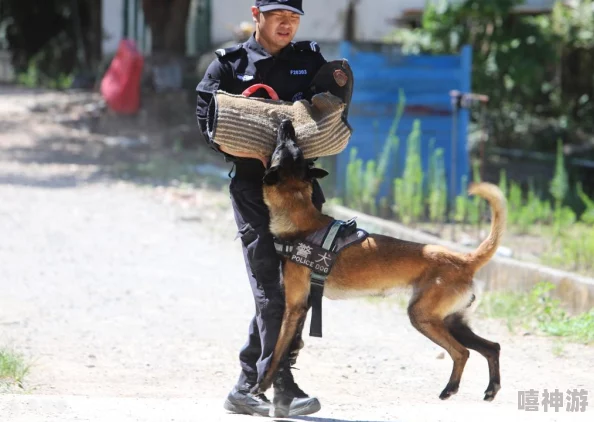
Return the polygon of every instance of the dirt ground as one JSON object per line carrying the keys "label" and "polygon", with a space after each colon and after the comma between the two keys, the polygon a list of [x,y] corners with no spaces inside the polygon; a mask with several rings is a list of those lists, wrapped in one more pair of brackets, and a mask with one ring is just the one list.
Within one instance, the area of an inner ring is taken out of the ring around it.
{"label": "dirt ground", "polygon": [[[151,186],[115,176],[110,166],[115,159],[125,160],[132,150],[106,142],[104,136],[58,124],[53,113],[29,111],[32,105],[73,101],[73,95],[0,89],[0,347],[8,347],[24,354],[33,364],[26,382],[26,391],[0,397],[0,421],[149,420],[135,415],[143,406],[125,408],[124,400],[164,400],[185,413],[152,420],[239,421],[245,418],[225,415],[222,403],[238,374],[237,352],[246,339],[253,304],[226,189]],[[322,410],[305,421],[374,421],[463,420],[467,417],[502,420],[591,420],[594,413],[594,347],[565,343],[560,354],[557,341],[525,333],[514,335],[499,321],[474,319],[473,327],[480,334],[501,344],[502,389],[494,403],[481,402],[488,380],[486,361],[472,351],[458,394],[445,403],[437,399],[451,372],[451,359],[439,357],[441,349],[411,328],[404,310],[392,301],[381,302],[364,300],[335,302],[324,300],[324,338],[305,337],[306,346],[299,359],[295,376],[302,389],[321,398]],[[586,389],[590,399],[585,413],[529,411],[518,410],[518,392],[533,389],[539,391]],[[16,406],[22,394],[50,401],[70,397],[99,400],[109,419],[73,413],[61,416],[43,406]]]}

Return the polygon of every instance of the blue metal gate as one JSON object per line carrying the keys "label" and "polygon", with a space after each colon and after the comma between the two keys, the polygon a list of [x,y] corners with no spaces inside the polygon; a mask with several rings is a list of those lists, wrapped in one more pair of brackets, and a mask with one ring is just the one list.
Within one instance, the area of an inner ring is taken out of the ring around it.
{"label": "blue metal gate", "polygon": [[358,157],[364,160],[377,159],[382,149],[399,106],[399,96],[403,91],[405,99],[404,111],[396,133],[401,140],[397,152],[390,161],[377,198],[390,197],[394,178],[400,177],[404,168],[407,145],[406,141],[412,129],[415,120],[419,119],[422,133],[420,145],[423,170],[427,171],[430,160],[429,144],[433,140],[435,148],[442,148],[444,152],[446,178],[451,181],[453,167],[455,190],[459,194],[462,178],[469,176],[469,162],[467,148],[467,134],[469,115],[467,110],[460,110],[454,114],[450,94],[452,90],[470,92],[472,51],[470,46],[464,46],[459,55],[444,56],[408,55],[360,51],[351,44],[346,42],[341,45],[340,56],[349,60],[355,76],[355,86],[349,118],[354,130],[348,149],[337,156],[337,193],[342,196],[345,191],[345,177],[351,148],[356,147]]}

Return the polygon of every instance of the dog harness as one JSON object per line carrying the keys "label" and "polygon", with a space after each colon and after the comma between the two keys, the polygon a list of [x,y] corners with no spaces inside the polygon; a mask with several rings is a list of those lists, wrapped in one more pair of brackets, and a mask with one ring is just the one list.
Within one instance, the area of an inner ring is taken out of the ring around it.
{"label": "dog harness", "polygon": [[312,315],[310,329],[310,336],[322,337],[322,301],[325,282],[341,250],[357,242],[362,241],[368,237],[368,233],[362,229],[358,229],[354,218],[347,221],[335,220],[327,226],[309,235],[305,239],[291,241],[274,238],[277,253],[286,257],[291,261],[311,269],[310,283],[311,283],[309,300],[312,308]]}

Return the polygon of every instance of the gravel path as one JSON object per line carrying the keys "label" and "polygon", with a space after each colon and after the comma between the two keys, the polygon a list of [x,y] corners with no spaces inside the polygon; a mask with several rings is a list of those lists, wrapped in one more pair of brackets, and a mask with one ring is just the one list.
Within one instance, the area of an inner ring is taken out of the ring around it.
{"label": "gravel path", "polygon": [[[182,193],[169,189],[146,188],[109,178],[102,169],[102,145],[95,137],[66,129],[29,113],[26,107],[43,98],[64,98],[50,93],[35,97],[15,90],[0,92],[0,347],[10,347],[25,354],[34,363],[26,382],[28,394],[0,395],[0,422],[49,421],[241,421],[249,418],[225,414],[221,403],[238,374],[237,353],[245,339],[253,305],[226,191],[202,190]],[[568,344],[559,357],[553,340],[534,336],[514,336],[499,322],[476,320],[473,325],[478,333],[501,344],[502,389],[494,403],[481,402],[488,379],[486,361],[472,351],[458,394],[445,403],[437,399],[451,372],[450,358],[438,359],[441,350],[411,327],[403,310],[392,302],[358,301],[324,302],[324,339],[307,338],[295,375],[302,389],[318,396],[324,409],[308,421],[459,421],[479,418],[486,420],[594,420],[594,347]],[[555,412],[526,412],[517,409],[518,390],[589,389],[589,404],[585,413]]]}

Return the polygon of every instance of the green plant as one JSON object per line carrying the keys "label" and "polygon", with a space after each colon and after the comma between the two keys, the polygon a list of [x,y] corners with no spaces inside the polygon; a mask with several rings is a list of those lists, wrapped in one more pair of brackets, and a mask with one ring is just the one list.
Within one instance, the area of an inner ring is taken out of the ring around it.
{"label": "green plant", "polygon": [[586,273],[591,273],[594,269],[594,234],[591,227],[575,227],[575,229],[556,235],[552,245],[552,248],[544,257],[548,262],[559,267],[574,271],[580,271]]}
{"label": "green plant", "polygon": [[[534,185],[531,181],[530,183],[526,201],[521,207],[518,213],[514,215],[516,221],[518,233],[527,233],[538,223],[544,223],[550,221],[552,213],[550,203],[545,200],[541,200],[535,190]],[[522,194],[516,188],[515,197]],[[519,201],[516,197],[514,201]]]}
{"label": "green plant", "polygon": [[519,184],[513,181],[510,184],[509,194],[508,201],[508,206],[509,220],[512,225],[516,225],[520,220],[521,210],[523,205],[522,194],[522,190]]}
{"label": "green plant", "polygon": [[23,388],[23,381],[30,369],[30,367],[25,361],[22,355],[16,353],[5,349],[0,349],[0,389],[9,388],[14,385],[15,385],[22,389]]}
{"label": "green plant", "polygon": [[17,81],[19,84],[29,88],[33,88],[44,87],[52,89],[65,89],[71,87],[73,80],[73,75],[61,73],[53,77],[48,76],[43,74],[36,61],[32,59],[29,64],[26,71],[22,72],[17,75]]}
{"label": "green plant", "polygon": [[355,146],[350,149],[349,162],[346,171],[345,205],[358,210],[362,210],[361,194],[362,186],[362,172],[363,160],[357,157],[358,150]]}
{"label": "green plant", "polygon": [[562,140],[558,139],[557,146],[556,164],[554,177],[551,181],[549,190],[555,201],[555,214],[556,224],[564,201],[568,190],[568,177],[565,168]]}
{"label": "green plant", "polygon": [[427,202],[429,213],[429,218],[432,223],[441,223],[446,216],[447,206],[447,185],[444,160],[444,152],[442,148],[439,148],[434,150],[431,156],[430,161],[428,181],[428,189]]}
{"label": "green plant", "polygon": [[581,183],[577,183],[576,190],[578,196],[586,207],[585,211],[581,214],[580,220],[586,224],[594,225],[594,201],[585,194],[582,187]]}
{"label": "green plant", "polygon": [[394,180],[394,196],[395,200],[394,211],[405,225],[414,222],[418,222],[423,214],[423,194],[424,196],[423,185],[424,173],[422,167],[420,151],[421,129],[420,121],[416,119],[413,123],[413,128],[407,140],[407,151],[405,167],[402,177]]}
{"label": "green plant", "polygon": [[507,174],[505,169],[501,169],[500,172],[499,184],[498,185],[504,196],[507,197],[508,193],[508,189]]}
{"label": "green plant", "polygon": [[589,344],[594,342],[594,310],[575,316],[569,315],[561,306],[559,300],[553,298],[551,292],[557,287],[553,284],[548,282],[542,282],[535,285],[531,291],[526,293],[492,292],[485,294],[482,299],[478,312],[484,316],[491,318],[502,319],[506,321],[508,326],[512,331],[520,327],[547,335],[564,337],[569,340]]}
{"label": "green plant", "polygon": [[402,90],[400,90],[399,102],[396,113],[380,154],[377,160],[369,160],[364,163],[362,159],[357,157],[358,152],[356,148],[351,148],[346,174],[345,205],[361,211],[373,214],[377,214],[376,200],[378,195],[381,183],[385,180],[387,169],[394,150],[398,151],[399,139],[396,132],[404,110],[405,102],[405,98]]}
{"label": "green plant", "polygon": [[467,176],[463,176],[461,180],[461,190],[462,194],[455,197],[455,205],[454,216],[453,220],[459,223],[465,223],[468,213],[469,204],[469,200],[467,196],[464,192],[466,192],[468,187]]}
{"label": "green plant", "polygon": [[29,88],[34,88],[40,86],[41,82],[41,78],[39,70],[36,64],[32,60],[29,64],[26,72],[23,72],[17,75],[17,82],[22,85]]}
{"label": "green plant", "polygon": [[[480,221],[481,215],[481,206],[483,201],[479,196],[475,196],[469,199],[468,208],[468,220],[470,224],[474,225],[478,225]],[[477,160],[472,163],[473,171],[473,182],[478,184],[481,180],[480,173],[480,164]]]}
{"label": "green plant", "polygon": [[[524,0],[468,0],[456,1],[430,0],[426,3],[420,28],[411,29],[401,28],[393,31],[385,40],[401,45],[405,53],[458,54],[462,45],[471,45],[473,53],[472,73],[473,91],[486,94],[490,97],[488,114],[497,146],[545,150],[560,133],[572,134],[577,127],[591,133],[594,129],[594,81],[591,76],[591,70],[594,66],[594,12],[592,0],[580,1],[569,7],[563,1],[556,1],[552,13],[537,16],[519,15],[513,11]],[[573,142],[579,142],[580,136],[571,136]]]}

